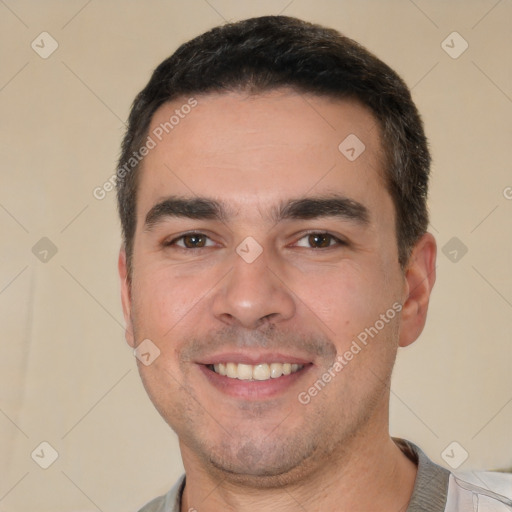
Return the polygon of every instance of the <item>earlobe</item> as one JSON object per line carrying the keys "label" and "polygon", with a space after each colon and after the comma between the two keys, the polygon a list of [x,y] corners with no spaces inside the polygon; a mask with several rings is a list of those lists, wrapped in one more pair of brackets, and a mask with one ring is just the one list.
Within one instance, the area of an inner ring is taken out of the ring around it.
{"label": "earlobe", "polygon": [[131,347],[135,347],[135,342],[133,332],[133,327],[131,317],[131,289],[128,277],[128,273],[125,248],[122,246],[119,253],[118,263],[118,267],[121,289],[121,298],[124,318],[126,326],[125,329],[125,337],[127,342]]}
{"label": "earlobe", "polygon": [[405,274],[405,282],[404,299],[402,312],[399,345],[403,347],[407,346],[414,342],[420,335],[425,325],[429,301],[432,289],[434,285],[436,276],[436,258],[437,248],[435,239],[432,234],[426,233],[421,237],[413,248]]}

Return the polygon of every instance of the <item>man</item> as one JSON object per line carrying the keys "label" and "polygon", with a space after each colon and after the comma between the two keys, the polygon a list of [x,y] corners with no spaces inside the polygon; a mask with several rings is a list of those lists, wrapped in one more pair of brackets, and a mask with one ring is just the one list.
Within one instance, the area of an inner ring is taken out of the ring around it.
{"label": "man", "polygon": [[[415,342],[423,328],[435,275],[436,242],[429,232],[426,202],[430,159],[422,124],[407,87],[394,71],[356,43],[332,30],[287,17],[262,17],[218,27],[185,44],[158,67],[132,107],[118,171],[118,200],[124,238],[119,259],[127,342],[135,349],[142,381],[157,410],[178,435],[186,473],[167,494],[146,505],[142,511],[393,511],[512,510],[512,501],[498,493],[461,480],[429,460],[419,448],[409,442],[388,436],[389,385],[397,348]],[[505,475],[489,480],[497,487],[510,484]]]}

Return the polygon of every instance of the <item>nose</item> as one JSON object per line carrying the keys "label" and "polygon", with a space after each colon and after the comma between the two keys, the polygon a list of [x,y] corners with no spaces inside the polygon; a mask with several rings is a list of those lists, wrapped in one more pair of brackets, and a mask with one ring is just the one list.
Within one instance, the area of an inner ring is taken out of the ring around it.
{"label": "nose", "polygon": [[292,292],[280,275],[275,265],[270,268],[264,251],[256,260],[249,263],[235,253],[233,267],[216,291],[212,304],[214,316],[228,325],[236,325],[250,329],[255,329],[268,322],[277,323],[290,319],[295,314],[296,306]]}

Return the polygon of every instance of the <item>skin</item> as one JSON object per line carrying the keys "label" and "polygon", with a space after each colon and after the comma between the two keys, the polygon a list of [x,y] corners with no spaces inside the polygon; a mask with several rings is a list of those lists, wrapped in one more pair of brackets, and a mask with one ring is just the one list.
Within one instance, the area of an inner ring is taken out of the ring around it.
{"label": "skin", "polygon": [[[181,510],[214,511],[280,510],[285,511],[366,510],[405,511],[412,492],[417,467],[395,446],[388,433],[389,385],[397,348],[412,343],[422,331],[435,278],[436,243],[429,232],[416,243],[405,271],[399,267],[395,224],[395,208],[383,182],[380,132],[374,117],[358,102],[303,95],[287,89],[256,95],[234,93],[197,96],[198,105],[145,157],[138,187],[137,219],[131,281],[127,279],[126,256],[121,247],[119,262],[127,342],[133,347],[148,338],[160,349],[160,355],[148,366],[138,363],[142,381],[156,408],[178,435],[187,479]],[[235,351],[255,355],[279,352],[309,361],[307,371],[273,395],[232,396],[209,383],[202,365],[216,354]],[[290,199],[324,196],[335,193],[363,204],[369,212],[368,224],[336,217],[276,221],[268,215],[273,207]],[[155,204],[170,195],[191,198],[199,196],[221,200],[235,213],[221,220],[166,217],[148,230],[143,224],[147,214]],[[404,307],[306,406],[296,398],[332,366],[336,356],[346,353],[355,338],[397,302]],[[352,163],[337,148],[350,133],[364,142],[366,150]],[[238,255],[235,248],[249,235],[259,243],[263,252],[250,264]],[[186,102],[186,98],[162,106],[154,115],[150,132]],[[162,245],[190,231],[205,233],[199,248],[185,248],[183,238],[168,247]],[[311,231],[330,234],[346,242],[342,245],[332,238],[320,238],[320,247],[307,236]]]}

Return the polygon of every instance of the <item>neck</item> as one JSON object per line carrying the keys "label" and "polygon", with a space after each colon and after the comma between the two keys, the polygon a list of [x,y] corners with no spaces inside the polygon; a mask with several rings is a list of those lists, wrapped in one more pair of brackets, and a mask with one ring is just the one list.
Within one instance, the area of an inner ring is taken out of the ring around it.
{"label": "neck", "polygon": [[353,512],[374,510],[377,502],[379,511],[405,512],[412,493],[416,476],[416,465],[406,457],[387,434],[369,440],[367,436],[362,436],[352,439],[349,449],[343,449],[343,457],[333,453],[330,460],[325,461],[315,469],[303,472],[288,485],[276,487],[263,487],[243,485],[230,479],[230,475],[208,471],[196,462],[186,448],[182,446],[182,453],[187,476],[186,485],[183,495],[181,511],[198,510],[202,512],[212,512],[220,510],[243,512],[258,510],[262,512],[279,510],[283,512],[291,512],[299,509],[315,512],[330,510],[349,511]]}

